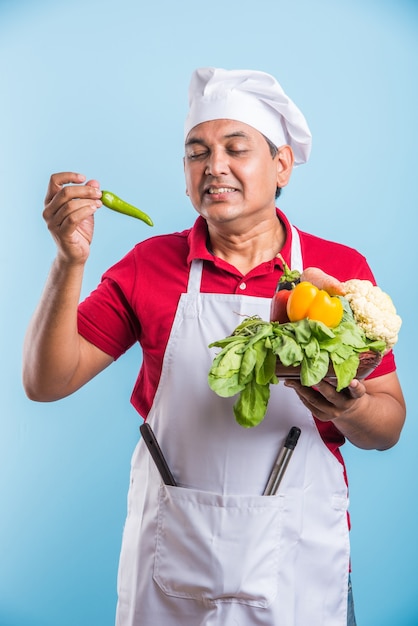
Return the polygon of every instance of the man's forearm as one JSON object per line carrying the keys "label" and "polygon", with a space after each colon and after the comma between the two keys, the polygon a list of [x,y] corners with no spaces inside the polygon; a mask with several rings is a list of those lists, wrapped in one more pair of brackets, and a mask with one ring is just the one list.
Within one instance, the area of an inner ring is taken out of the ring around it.
{"label": "man's forearm", "polygon": [[73,391],[73,381],[80,358],[80,343],[77,328],[77,310],[81,289],[84,265],[61,262],[57,257],[53,264],[40,301],[28,328],[24,344],[23,363],[23,383],[27,394],[31,399],[48,401],[62,397]]}
{"label": "man's forearm", "polygon": [[349,410],[333,420],[338,429],[346,436],[349,441],[358,447],[365,449],[385,450],[396,444],[399,438],[405,418],[405,404],[396,374],[392,373],[383,377],[384,383],[377,379],[366,382],[367,393],[360,398],[358,403],[354,404],[351,411]]}
{"label": "man's forearm", "polygon": [[396,372],[388,374],[364,382],[358,381],[353,381],[350,386],[350,393],[336,391],[333,385],[325,381],[321,381],[315,388],[305,387],[298,381],[285,381],[286,386],[294,388],[303,403],[318,420],[325,421],[332,421],[344,436],[352,443],[360,448],[384,450],[390,448],[397,443],[404,423],[406,410],[402,392]]}

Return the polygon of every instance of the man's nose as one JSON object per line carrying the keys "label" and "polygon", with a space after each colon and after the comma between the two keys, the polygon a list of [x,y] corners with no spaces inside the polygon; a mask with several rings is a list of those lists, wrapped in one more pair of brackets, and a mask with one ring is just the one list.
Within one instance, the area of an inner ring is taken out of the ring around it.
{"label": "man's nose", "polygon": [[206,175],[219,176],[225,174],[229,172],[229,164],[228,157],[224,150],[212,150],[207,160],[205,171]]}

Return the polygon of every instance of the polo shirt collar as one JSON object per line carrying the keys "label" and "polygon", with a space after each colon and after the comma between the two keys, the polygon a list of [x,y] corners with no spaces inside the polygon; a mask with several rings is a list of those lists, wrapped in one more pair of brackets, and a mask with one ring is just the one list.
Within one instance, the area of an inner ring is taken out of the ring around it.
{"label": "polo shirt collar", "polygon": [[[188,234],[189,250],[187,261],[189,265],[193,260],[198,259],[214,261],[214,257],[207,248],[208,232],[206,221],[203,217],[199,216]],[[290,264],[291,237],[292,238],[290,223],[283,212],[276,208],[278,218],[280,219],[285,229],[286,235],[285,243],[281,251],[281,254],[286,262],[286,263]],[[282,265],[281,260],[277,258],[277,264]]]}

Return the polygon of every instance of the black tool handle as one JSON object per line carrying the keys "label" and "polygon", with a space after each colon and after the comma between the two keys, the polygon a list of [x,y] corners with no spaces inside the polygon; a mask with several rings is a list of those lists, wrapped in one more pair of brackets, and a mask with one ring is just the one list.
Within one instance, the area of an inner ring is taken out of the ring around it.
{"label": "black tool handle", "polygon": [[300,428],[293,426],[290,430],[276,460],[263,494],[268,496],[276,494],[289,462],[298,441],[301,432]]}
{"label": "black tool handle", "polygon": [[162,479],[165,484],[173,486],[177,486],[175,480],[171,472],[154,433],[150,425],[146,422],[140,426],[140,431],[143,439],[158,469]]}
{"label": "black tool handle", "polygon": [[301,431],[299,427],[293,426],[290,430],[286,439],[284,446],[285,447],[291,450],[294,450],[298,441]]}

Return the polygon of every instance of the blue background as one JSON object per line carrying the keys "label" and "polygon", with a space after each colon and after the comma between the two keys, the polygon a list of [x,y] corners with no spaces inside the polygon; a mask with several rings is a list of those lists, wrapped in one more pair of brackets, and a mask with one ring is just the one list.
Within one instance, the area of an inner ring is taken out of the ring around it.
{"label": "blue background", "polygon": [[400,444],[386,453],[360,451],[348,444],[344,448],[351,481],[353,583],[359,626],[414,626],[418,624],[417,571],[417,478],[416,311],[417,146],[418,3],[404,0],[297,0],[163,1],[107,0],[35,1],[0,1],[0,81],[1,283],[0,334],[2,362],[0,413],[0,626],[112,626],[114,617],[117,564],[125,512],[130,456],[137,439],[140,420],[128,402],[142,355],[136,347],[74,396],[50,405],[27,401],[21,386],[21,352],[25,329],[39,297],[55,250],[41,216],[49,174],[67,169],[80,171],[144,209],[156,221],[153,231],[141,223],[103,209],[97,214],[94,244],[86,272],[83,296],[96,285],[102,272],[140,240],[152,234],[184,229],[196,216],[185,195],[182,165],[182,128],[187,106],[187,89],[191,71],[199,65],[259,69],[273,73],[306,115],[315,140],[310,164],[296,170],[279,204],[298,227],[359,248],[367,257],[382,288],[391,294],[404,323],[395,355],[409,410]]}

